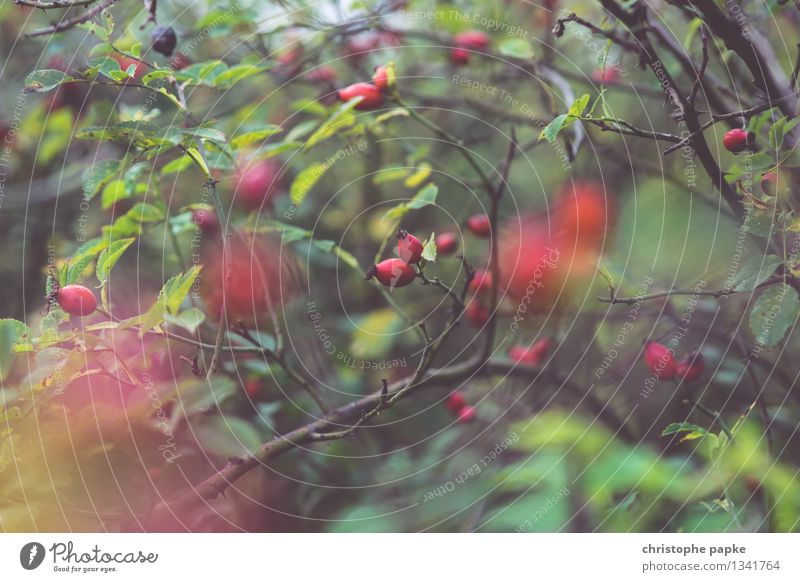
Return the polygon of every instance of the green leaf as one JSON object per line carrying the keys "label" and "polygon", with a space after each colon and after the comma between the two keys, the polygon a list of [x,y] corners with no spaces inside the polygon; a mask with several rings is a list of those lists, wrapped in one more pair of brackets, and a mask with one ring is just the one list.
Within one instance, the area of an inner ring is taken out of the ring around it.
{"label": "green leaf", "polygon": [[498,48],[500,54],[506,56],[523,60],[531,60],[534,56],[534,51],[529,41],[519,37],[506,37],[500,44]]}
{"label": "green leaf", "polygon": [[774,255],[769,255],[765,256],[756,256],[749,259],[741,268],[734,279],[733,283],[735,291],[750,291],[755,289],[762,283],[768,279],[783,262],[780,258]]}
{"label": "green leaf", "polygon": [[551,143],[555,142],[558,135],[562,129],[568,117],[568,114],[560,114],[544,127],[540,133],[539,140],[544,139]]}
{"label": "green leaf", "polygon": [[409,168],[405,166],[387,166],[379,169],[372,177],[372,183],[378,185],[391,182],[406,179],[409,175]]}
{"label": "green leaf", "polygon": [[339,131],[351,126],[355,123],[356,116],[352,112],[353,108],[357,106],[363,98],[359,97],[351,100],[339,106],[329,118],[324,122],[320,126],[305,143],[304,148],[306,150],[334,135]]}
{"label": "green leaf", "polygon": [[574,101],[567,112],[568,116],[575,118],[579,118],[583,113],[591,98],[589,94],[587,93],[581,96]]}
{"label": "green leaf", "polygon": [[184,155],[164,165],[161,170],[161,174],[165,175],[182,172],[189,167],[193,167],[194,163],[193,159],[189,155]]}
{"label": "green leaf", "polygon": [[177,315],[168,314],[166,318],[167,322],[171,324],[176,325],[186,330],[191,334],[195,333],[199,327],[205,320],[205,314],[198,308],[193,307],[186,310],[182,311]]}
{"label": "green leaf", "polygon": [[126,213],[126,216],[137,223],[142,223],[159,222],[163,220],[165,216],[161,209],[152,204],[146,203],[138,203]]}
{"label": "green leaf", "polygon": [[239,135],[232,139],[230,143],[231,146],[236,149],[246,147],[254,143],[263,141],[265,139],[270,136],[281,132],[282,128],[275,125],[270,125],[264,128]]}
{"label": "green leaf", "polygon": [[219,416],[212,417],[199,417],[192,422],[192,431],[199,445],[207,452],[225,457],[235,457],[248,456],[256,452],[261,444],[261,439],[257,430],[248,422],[240,418],[229,416],[225,417]]}
{"label": "green leaf", "polygon": [[709,432],[704,428],[696,424],[685,422],[678,423],[671,423],[662,431],[661,436],[666,436],[683,432],[687,433],[681,440],[681,442],[689,440],[693,440],[704,436]]}
{"label": "green leaf", "polygon": [[214,77],[211,85],[218,88],[228,89],[232,87],[237,83],[247,78],[258,74],[266,70],[267,66],[248,64],[240,64],[229,68],[228,70],[222,72]]}
{"label": "green leaf", "polygon": [[74,78],[62,71],[53,69],[44,69],[34,71],[27,76],[25,82],[25,92],[47,92],[55,88],[64,83],[74,81]]}
{"label": "green leaf", "polygon": [[766,289],[752,307],[749,320],[750,328],[757,343],[766,347],[772,347],[782,340],[787,331],[796,321],[800,313],[800,300],[795,289],[788,285],[780,284]]}
{"label": "green leaf", "polygon": [[22,322],[12,319],[0,319],[0,380],[5,379],[9,373],[11,365],[13,361],[13,355],[15,346],[23,344],[28,344],[32,336],[30,328]]}
{"label": "green leaf", "polygon": [[226,138],[223,132],[212,128],[200,127],[195,128],[185,129],[182,132],[192,138],[199,138],[215,142],[224,143],[226,142]]}
{"label": "green leaf", "polygon": [[195,148],[186,148],[186,153],[198,167],[206,178],[207,179],[211,179],[211,173],[202,156],[199,151]]}
{"label": "green leaf", "polygon": [[435,262],[437,254],[437,248],[435,240],[435,233],[432,233],[430,238],[425,242],[421,256],[425,260],[429,262]]}
{"label": "green leaf", "polygon": [[174,315],[178,313],[179,308],[191,289],[200,272],[200,266],[194,266],[184,274],[178,275],[171,278],[167,281],[162,290],[168,312]]}
{"label": "green leaf", "polygon": [[70,258],[66,267],[64,279],[59,281],[61,285],[74,284],[83,282],[85,270],[98,255],[101,251],[107,247],[108,243],[107,239],[101,237],[87,241],[77,249]]}
{"label": "green leaf", "polygon": [[422,162],[417,168],[415,173],[407,177],[404,183],[404,185],[408,188],[414,189],[418,187],[430,177],[432,170],[432,166],[426,162]]}
{"label": "green leaf", "polygon": [[319,180],[327,171],[329,167],[327,163],[317,163],[307,167],[296,176],[290,187],[290,197],[293,203],[299,206],[305,199],[308,193]]}
{"label": "green leaf", "polygon": [[87,30],[94,34],[102,41],[107,41],[111,35],[114,29],[114,22],[110,12],[108,9],[104,9],[100,12],[99,19],[95,18],[79,24],[77,26]]}
{"label": "green leaf", "polygon": [[114,241],[106,248],[102,251],[98,259],[96,271],[97,277],[99,281],[103,282],[107,280],[111,270],[125,251],[136,239],[132,238],[127,238]]}
{"label": "green leaf", "polygon": [[429,183],[421,189],[412,199],[408,204],[409,209],[416,210],[435,203],[438,195],[438,186],[433,183]]}
{"label": "green leaf", "polygon": [[90,200],[96,195],[98,191],[102,188],[116,176],[121,169],[123,162],[119,160],[114,160],[110,159],[96,162],[93,166],[85,170],[82,177],[83,181],[83,194],[85,199]]}

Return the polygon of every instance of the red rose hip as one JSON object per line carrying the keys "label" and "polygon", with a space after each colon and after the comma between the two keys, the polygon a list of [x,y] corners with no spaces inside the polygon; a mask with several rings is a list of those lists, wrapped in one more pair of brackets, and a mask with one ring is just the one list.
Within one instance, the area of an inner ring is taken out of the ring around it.
{"label": "red rose hip", "polygon": [[469,405],[465,405],[459,410],[457,414],[458,422],[464,424],[470,423],[475,419],[476,415],[474,407]]}
{"label": "red rose hip", "polygon": [[736,154],[740,153],[746,150],[751,146],[754,139],[753,135],[741,128],[737,128],[729,131],[723,136],[723,146],[729,151]]}
{"label": "red rose hip", "polygon": [[645,363],[653,374],[661,381],[668,381],[675,377],[677,365],[672,351],[662,344],[652,341],[648,341],[645,347],[644,355]]}
{"label": "red rose hip", "polygon": [[690,382],[696,380],[701,377],[704,371],[704,360],[702,355],[697,352],[693,352],[679,361],[676,367],[676,373],[677,377],[685,381]]}
{"label": "red rose hip", "polygon": [[473,299],[467,306],[465,310],[465,314],[468,321],[475,327],[481,327],[488,322],[490,315],[488,309],[477,300]]}
{"label": "red rose hip", "polygon": [[467,227],[474,235],[482,237],[488,237],[491,233],[491,226],[489,217],[485,214],[480,214],[469,217],[467,221]]}
{"label": "red rose hip", "polygon": [[91,290],[84,286],[72,284],[62,287],[55,295],[55,299],[59,306],[68,314],[81,317],[89,315],[95,311],[97,307],[97,301]]}
{"label": "red rose hip", "polygon": [[367,273],[365,279],[368,280],[374,277],[383,285],[391,288],[402,287],[406,286],[413,282],[416,276],[414,269],[407,263],[401,259],[395,258],[391,258],[371,266],[367,269]]}
{"label": "red rose hip", "polygon": [[372,83],[362,83],[353,84],[338,91],[338,96],[341,101],[346,102],[357,97],[364,98],[354,108],[358,110],[370,110],[380,108],[384,103],[384,97],[380,90]]}
{"label": "red rose hip", "polygon": [[437,254],[444,255],[450,255],[454,253],[458,247],[458,239],[456,234],[452,233],[444,233],[439,235],[435,238],[435,242],[437,249]]}
{"label": "red rose hip", "polygon": [[518,363],[528,365],[536,366],[541,365],[550,349],[551,343],[550,338],[542,338],[529,347],[521,346],[515,346],[510,348],[508,353],[510,358]]}
{"label": "red rose hip", "polygon": [[420,261],[423,249],[424,248],[421,242],[414,236],[403,230],[399,230],[397,236],[398,241],[397,245],[398,255],[404,262],[411,264],[417,263]]}
{"label": "red rose hip", "polygon": [[476,271],[469,284],[469,290],[476,294],[490,294],[493,283],[492,273],[482,269]]}
{"label": "red rose hip", "polygon": [[445,402],[445,407],[452,413],[456,414],[467,404],[466,399],[462,393],[458,392],[454,392],[446,397]]}

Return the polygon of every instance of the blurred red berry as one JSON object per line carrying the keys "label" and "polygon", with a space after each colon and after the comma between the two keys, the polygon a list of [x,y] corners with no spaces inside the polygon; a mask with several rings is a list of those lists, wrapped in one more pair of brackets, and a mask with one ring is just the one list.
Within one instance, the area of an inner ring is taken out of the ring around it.
{"label": "blurred red berry", "polygon": [[457,414],[466,404],[466,399],[462,393],[458,392],[453,392],[446,397],[445,402],[445,406],[451,413]]}
{"label": "blurred red berry", "polygon": [[644,354],[644,359],[647,366],[654,375],[661,381],[668,381],[675,377],[677,365],[672,351],[662,344],[654,341],[648,341],[645,347]]}
{"label": "blurred red berry", "polygon": [[490,218],[485,214],[477,214],[479,215],[474,215],[468,218],[467,223],[467,227],[474,235],[482,237],[489,237],[491,233],[491,227]]}
{"label": "blurred red berry", "polygon": [[489,310],[476,299],[472,299],[465,308],[465,314],[468,321],[475,327],[482,327],[488,322],[490,315]]}
{"label": "blurred red berry", "polygon": [[435,241],[437,249],[437,254],[444,255],[451,255],[458,249],[458,236],[454,233],[442,233],[435,238]]}
{"label": "blurred red berry", "polygon": [[475,408],[469,405],[465,405],[458,411],[457,416],[459,423],[466,424],[472,422],[476,416]]}
{"label": "blurred red berry", "polygon": [[676,374],[678,378],[688,382],[696,380],[702,376],[704,371],[704,358],[699,352],[695,352],[688,355],[679,361],[676,368]]}
{"label": "blurred red berry", "polygon": [[249,210],[256,210],[269,203],[281,186],[281,166],[275,161],[270,159],[251,162],[247,162],[239,168],[235,199],[240,205]]}
{"label": "blurred red berry", "polygon": [[512,360],[525,365],[540,366],[545,359],[550,349],[551,340],[546,337],[539,340],[530,346],[514,346],[509,349],[509,356]]}

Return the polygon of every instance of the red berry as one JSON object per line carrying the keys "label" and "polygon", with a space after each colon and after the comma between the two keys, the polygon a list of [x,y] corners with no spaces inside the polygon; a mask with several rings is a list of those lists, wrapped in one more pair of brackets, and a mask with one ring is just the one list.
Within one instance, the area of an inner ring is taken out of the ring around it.
{"label": "red berry", "polygon": [[740,128],[729,130],[723,137],[723,144],[726,149],[731,152],[737,154],[744,151],[749,148],[754,140],[754,136],[745,130]]}
{"label": "red berry", "polygon": [[667,381],[673,379],[676,373],[676,363],[672,351],[662,344],[652,341],[648,341],[645,347],[644,355],[645,363],[653,374],[661,381]]}
{"label": "red berry", "polygon": [[465,313],[468,320],[474,327],[482,327],[488,322],[490,315],[488,309],[477,300],[474,299],[466,306]]}
{"label": "red berry", "polygon": [[374,84],[361,82],[353,84],[338,91],[338,96],[341,101],[346,102],[357,97],[364,97],[354,108],[358,110],[370,110],[380,108],[384,103],[384,96]]}
{"label": "red berry", "polygon": [[445,406],[451,413],[457,414],[466,404],[466,399],[462,393],[458,392],[453,392],[446,397],[445,402]]}
{"label": "red berry", "polygon": [[261,383],[259,379],[255,378],[250,378],[252,379],[247,380],[244,387],[247,394],[251,399],[256,397],[260,393],[261,387]]}
{"label": "red berry", "polygon": [[472,51],[481,51],[487,49],[490,41],[488,35],[481,31],[466,31],[455,35],[454,39],[455,47],[451,49],[451,62],[456,65],[463,65],[468,63],[470,59]]}
{"label": "red berry", "polygon": [[515,346],[509,349],[509,357],[518,363],[535,366],[541,365],[550,349],[551,343],[550,339],[546,337],[539,340],[532,345],[527,347],[523,346]]}
{"label": "red berry", "polygon": [[439,235],[435,238],[435,242],[437,249],[437,254],[444,255],[449,255],[454,253],[458,246],[458,239],[456,234],[452,233],[444,233]]}
{"label": "red berry", "polygon": [[464,65],[468,64],[471,55],[469,51],[465,49],[456,47],[451,49],[451,62],[455,65]]}
{"label": "red berry", "polygon": [[457,414],[459,423],[466,424],[472,422],[475,418],[476,415],[475,410],[472,406],[466,405],[459,410]]}
{"label": "red berry", "polygon": [[423,249],[424,248],[421,242],[414,236],[403,230],[399,230],[397,235],[398,243],[397,249],[399,258],[410,264],[418,263],[420,261]]}
{"label": "red berry", "polygon": [[677,363],[676,371],[677,377],[688,382],[693,381],[701,377],[704,371],[704,360],[702,355],[698,352],[693,352],[685,357]]}
{"label": "red berry", "polygon": [[372,82],[379,91],[384,92],[390,88],[390,84],[389,71],[387,65],[381,65],[376,67],[372,78]]}
{"label": "red berry", "polygon": [[255,162],[247,165],[240,170],[236,199],[241,205],[250,210],[257,210],[270,201],[273,196],[280,187],[280,165],[273,160],[268,159]]}
{"label": "red berry", "polygon": [[72,284],[63,287],[56,293],[55,298],[60,307],[69,314],[76,316],[85,316],[89,315],[95,311],[97,306],[97,301],[91,290],[84,286]]}
{"label": "red berry", "polygon": [[491,226],[489,217],[485,214],[480,214],[469,217],[467,221],[467,227],[474,235],[482,237],[488,237],[491,233]]}
{"label": "red berry", "polygon": [[310,71],[306,74],[306,78],[310,81],[327,83],[331,83],[335,82],[337,75],[335,69],[332,67],[325,64]]}
{"label": "red berry", "polygon": [[367,269],[366,279],[376,278],[382,284],[390,288],[403,287],[412,283],[416,276],[414,269],[407,263],[401,259],[397,258],[391,258],[372,266]]}
{"label": "red berry", "polygon": [[454,38],[456,46],[477,50],[484,50],[488,48],[490,43],[489,36],[484,32],[475,30],[471,30],[456,34]]}
{"label": "red berry", "polygon": [[195,209],[192,214],[192,220],[202,232],[210,234],[218,232],[220,227],[219,221],[216,212],[212,210],[200,209]]}
{"label": "red berry", "polygon": [[602,246],[606,236],[610,231],[613,214],[613,201],[601,185],[591,182],[574,182],[564,187],[559,194],[555,208],[555,221],[559,236],[567,249],[575,246],[579,250],[595,249]]}
{"label": "red berry", "polygon": [[779,191],[779,175],[775,172],[768,172],[763,175],[760,186],[763,193],[769,196],[776,196]]}
{"label": "red berry", "polygon": [[620,77],[620,73],[618,69],[614,67],[608,67],[603,69],[596,69],[592,74],[592,80],[599,84],[606,84],[619,82]]}
{"label": "red berry", "polygon": [[493,283],[492,273],[485,270],[477,270],[474,275],[469,284],[469,289],[472,293],[479,294],[490,294]]}

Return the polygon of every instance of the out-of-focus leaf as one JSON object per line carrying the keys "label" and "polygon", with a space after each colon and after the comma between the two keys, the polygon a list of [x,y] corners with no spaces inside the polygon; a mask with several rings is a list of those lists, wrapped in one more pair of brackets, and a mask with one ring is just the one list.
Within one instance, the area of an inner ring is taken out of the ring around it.
{"label": "out-of-focus leaf", "polygon": [[772,347],[782,340],[787,331],[797,320],[800,315],[800,299],[795,289],[788,285],[783,284],[766,288],[751,309],[749,321],[750,327],[757,343],[766,347]]}
{"label": "out-of-focus leaf", "polygon": [[737,274],[733,282],[734,290],[739,291],[747,291],[755,289],[759,285],[768,279],[783,262],[780,258],[774,255],[768,255],[766,256],[756,256],[749,259],[741,268]]}

